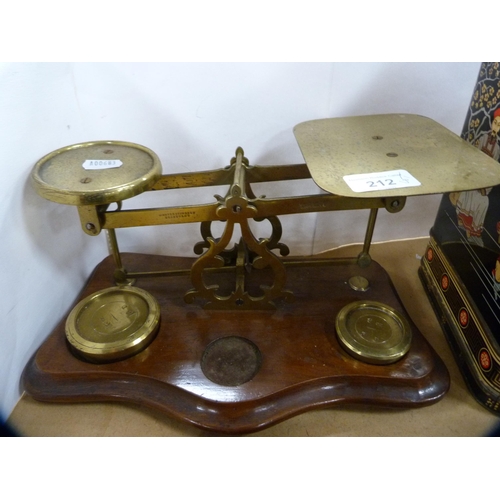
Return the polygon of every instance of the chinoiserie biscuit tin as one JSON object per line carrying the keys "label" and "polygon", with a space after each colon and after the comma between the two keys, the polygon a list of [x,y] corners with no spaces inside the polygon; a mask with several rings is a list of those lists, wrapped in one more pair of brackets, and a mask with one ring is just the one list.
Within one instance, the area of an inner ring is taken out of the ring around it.
{"label": "chinoiserie biscuit tin", "polygon": [[[500,415],[500,185],[484,189],[444,194],[433,226],[430,233],[430,240],[419,270],[419,274],[467,385],[479,403]],[[462,137],[498,161],[500,154],[499,140],[500,124],[500,62],[482,63],[462,132]]]}

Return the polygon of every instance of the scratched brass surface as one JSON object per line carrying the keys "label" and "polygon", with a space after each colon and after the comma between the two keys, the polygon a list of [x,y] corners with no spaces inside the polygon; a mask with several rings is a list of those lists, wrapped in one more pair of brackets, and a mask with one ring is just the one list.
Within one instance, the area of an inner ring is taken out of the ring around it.
{"label": "scratched brass surface", "polygon": [[404,316],[388,305],[377,301],[356,301],[349,304],[340,311],[336,318],[336,329],[338,338],[342,346],[354,357],[370,364],[384,365],[396,362],[404,356],[410,349],[412,337],[410,326]]}
{"label": "scratched brass surface", "polygon": [[[295,126],[294,133],[313,179],[325,191],[341,196],[363,198],[390,196],[413,196],[484,188],[500,184],[500,170],[497,162],[435,121],[418,115],[404,114],[389,114],[339,118],[323,119],[304,122]],[[342,177],[348,175],[390,171],[399,169],[406,170],[422,184],[416,187],[388,189],[374,192],[353,192]]]}
{"label": "scratched brass surface", "polygon": [[80,301],[73,309],[66,320],[66,336],[70,345],[81,357],[94,362],[105,362],[124,358],[134,355],[146,348],[156,336],[160,320],[160,308],[155,298],[147,292],[139,288],[128,286],[106,288],[93,294]]}

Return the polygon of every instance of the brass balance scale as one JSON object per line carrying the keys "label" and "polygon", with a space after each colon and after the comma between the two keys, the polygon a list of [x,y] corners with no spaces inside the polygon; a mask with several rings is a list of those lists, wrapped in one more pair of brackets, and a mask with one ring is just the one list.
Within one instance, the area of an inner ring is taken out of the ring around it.
{"label": "brass balance scale", "polygon": [[[49,402],[122,401],[145,405],[207,430],[231,433],[253,432],[310,409],[352,403],[411,408],[437,403],[446,393],[450,384],[447,369],[406,313],[385,271],[370,258],[369,249],[379,208],[395,214],[404,208],[406,197],[482,188],[500,183],[497,163],[434,121],[417,115],[392,114],[307,121],[296,126],[294,132],[306,164],[253,167],[239,147],[227,167],[211,171],[163,175],[157,154],[140,145],[115,141],[98,141],[69,146],[48,154],[35,165],[31,176],[36,191],[47,200],[77,206],[83,232],[94,236],[106,230],[111,253],[95,270],[70,313],[51,334],[29,362],[22,377],[26,390],[36,399]],[[347,259],[293,258],[281,240],[282,230],[278,215],[368,208],[369,214],[363,250],[359,255]],[[119,228],[199,222],[202,240],[193,247],[197,258],[120,253],[115,230]],[[147,191],[227,185],[227,194],[208,204],[125,210],[122,201]],[[251,187],[257,183],[312,178],[324,193],[282,198],[255,197]],[[265,238],[255,236],[250,221],[269,221],[272,235]],[[241,240],[230,249],[235,226],[240,228]],[[216,237],[211,224],[223,222],[223,233]]]}

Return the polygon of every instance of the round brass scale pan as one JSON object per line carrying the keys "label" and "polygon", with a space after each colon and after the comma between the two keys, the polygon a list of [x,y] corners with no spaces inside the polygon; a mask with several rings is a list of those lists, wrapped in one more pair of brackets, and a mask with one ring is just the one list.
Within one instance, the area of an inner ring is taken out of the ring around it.
{"label": "round brass scale pan", "polygon": [[158,330],[160,321],[160,308],[155,298],[147,292],[141,289],[129,286],[107,288],[97,292],[80,301],[72,310],[66,321],[66,336],[71,346],[75,350],[84,358],[93,362],[107,362],[127,358],[145,349],[154,338]]}
{"label": "round brass scale pan", "polygon": [[357,359],[372,364],[384,365],[398,361],[407,353],[410,348],[412,336],[410,327],[404,316],[389,306],[380,302],[372,301],[357,301],[349,304],[340,310],[336,319],[336,327],[338,339],[346,351]]}
{"label": "round brass scale pan", "polygon": [[[97,141],[77,144],[56,150],[39,160],[33,168],[31,178],[35,189],[39,195],[53,202],[71,205],[106,205],[135,196],[151,188],[161,176],[161,163],[156,154],[148,148],[134,143],[119,141]],[[78,303],[68,317],[66,324],[66,336],[73,350],[85,359],[94,362],[107,362],[129,357],[143,350],[154,338],[159,328],[160,309],[156,299],[142,289],[127,286],[108,288],[95,293]]]}
{"label": "round brass scale pan", "polygon": [[117,141],[99,141],[77,144],[56,150],[39,160],[34,167],[31,176],[34,187],[39,195],[51,201],[71,205],[102,205],[120,201],[137,195],[149,189],[159,179],[162,170],[160,160],[154,152],[143,146],[133,143]]}

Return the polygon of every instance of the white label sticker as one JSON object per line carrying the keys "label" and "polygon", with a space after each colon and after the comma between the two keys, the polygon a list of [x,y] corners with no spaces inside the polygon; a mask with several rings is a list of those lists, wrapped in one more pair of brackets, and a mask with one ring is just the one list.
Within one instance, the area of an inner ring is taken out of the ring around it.
{"label": "white label sticker", "polygon": [[422,184],[408,172],[405,170],[394,170],[392,171],[347,175],[343,177],[344,181],[347,183],[351,190],[358,193],[363,192],[377,191],[400,188],[406,188],[419,186]]}
{"label": "white label sticker", "polygon": [[117,168],[123,165],[122,161],[117,159],[108,159],[104,160],[86,159],[82,165],[84,169],[89,170],[97,170],[102,169]]}

